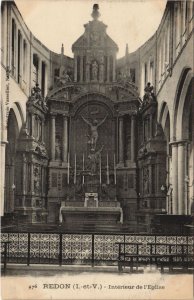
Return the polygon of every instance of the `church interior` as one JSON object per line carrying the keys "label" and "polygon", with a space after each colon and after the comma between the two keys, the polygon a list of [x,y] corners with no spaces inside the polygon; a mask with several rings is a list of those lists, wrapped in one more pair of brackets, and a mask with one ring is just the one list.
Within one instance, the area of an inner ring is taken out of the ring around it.
{"label": "church interior", "polygon": [[84,25],[83,33],[72,45],[73,58],[65,56],[63,43],[59,54],[52,52],[32,35],[27,27],[14,2],[3,1],[1,7],[2,18],[1,69],[2,78],[1,115],[1,204],[2,226],[14,228],[23,228],[47,230],[62,230],[70,232],[115,232],[144,233],[167,231],[175,232],[192,225],[194,208],[194,118],[193,31],[193,15],[194,3],[190,1],[167,1],[165,12],[157,31],[148,41],[134,52],[130,54],[127,45],[125,56],[117,60],[118,46],[107,33],[107,26],[100,19],[99,5],[94,3],[90,21]]}

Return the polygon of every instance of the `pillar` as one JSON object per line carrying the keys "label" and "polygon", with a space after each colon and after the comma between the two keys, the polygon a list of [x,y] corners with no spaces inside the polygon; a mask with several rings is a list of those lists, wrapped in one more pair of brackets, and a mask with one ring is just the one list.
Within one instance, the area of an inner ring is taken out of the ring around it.
{"label": "pillar", "polygon": [[131,117],[131,161],[134,162],[135,160],[135,117],[133,114]]}
{"label": "pillar", "polygon": [[74,59],[74,82],[77,82],[77,56],[75,56]]}
{"label": "pillar", "polygon": [[1,208],[0,215],[3,216],[4,214],[4,206],[5,202],[4,204],[5,198],[5,155],[6,143],[8,142],[2,141],[1,142],[1,149],[0,147],[1,155],[1,168],[0,185],[0,193],[1,205],[0,210]]}
{"label": "pillar", "polygon": [[34,131],[35,121],[35,117],[32,112],[31,117],[31,136],[34,136]]}
{"label": "pillar", "polygon": [[149,134],[150,140],[153,136],[153,116],[154,115],[150,114],[149,123],[150,121],[150,127],[149,125],[150,130]]}
{"label": "pillar", "polygon": [[55,115],[51,115],[51,159],[54,160],[55,160],[55,117],[56,117]]}
{"label": "pillar", "polygon": [[89,82],[90,80],[90,66],[89,62],[86,62],[86,82]]}
{"label": "pillar", "polygon": [[32,161],[30,165],[31,177],[31,193],[33,196],[34,192],[34,169]]}
{"label": "pillar", "polygon": [[172,189],[173,187],[172,196],[172,213],[174,214],[178,214],[178,150],[177,143],[173,143],[172,145],[171,143],[172,149]]}
{"label": "pillar", "polygon": [[65,162],[67,162],[68,150],[68,118],[67,116],[63,116],[63,139],[62,144],[63,142],[62,160]]}
{"label": "pillar", "polygon": [[104,80],[104,57],[102,57],[101,60],[99,72],[99,82],[103,82]]}
{"label": "pillar", "polygon": [[43,119],[41,123],[42,129],[42,134],[41,138],[42,142],[45,142],[45,120]]}
{"label": "pillar", "polygon": [[22,176],[22,204],[23,208],[25,206],[25,202],[26,188],[26,180],[27,176],[26,169],[26,157],[24,153],[23,156],[23,163],[22,170],[23,168],[22,173],[23,173]]}
{"label": "pillar", "polygon": [[185,196],[185,187],[186,183],[185,180],[186,172],[185,174],[186,153],[185,144],[184,142],[180,142],[178,145],[178,214],[185,214],[186,201]]}
{"label": "pillar", "polygon": [[83,82],[83,56],[80,56],[80,82]]}
{"label": "pillar", "polygon": [[42,88],[42,61],[39,57],[38,66],[38,83],[41,90]]}
{"label": "pillar", "polygon": [[116,61],[114,55],[113,58],[113,75],[112,73],[113,82],[117,81],[116,80],[116,70],[115,72],[116,66]]}
{"label": "pillar", "polygon": [[111,81],[110,80],[110,58],[111,57],[107,56],[107,82]]}
{"label": "pillar", "polygon": [[123,164],[124,160],[124,142],[123,127],[123,117],[120,117],[119,120],[119,163],[122,164]]}

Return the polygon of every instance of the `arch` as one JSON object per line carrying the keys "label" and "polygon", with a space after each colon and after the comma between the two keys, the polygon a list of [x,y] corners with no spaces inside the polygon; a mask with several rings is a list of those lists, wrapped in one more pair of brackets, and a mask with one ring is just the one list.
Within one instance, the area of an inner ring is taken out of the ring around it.
{"label": "arch", "polygon": [[189,117],[191,106],[193,94],[192,91],[194,82],[194,78],[192,73],[189,73],[184,83],[180,96],[181,101],[179,103],[177,114],[177,122],[181,124],[181,126],[176,126],[176,136],[178,140],[187,140],[189,136]]}
{"label": "arch", "polygon": [[14,210],[14,201],[15,179],[15,163],[17,146],[17,142],[19,135],[20,130],[19,127],[17,117],[13,108],[11,108],[9,112],[9,114],[7,122],[7,140],[8,142],[6,146],[5,165],[5,212],[8,213],[12,213]]}
{"label": "arch", "polygon": [[20,131],[22,127],[25,122],[24,116],[24,112],[19,102],[14,102],[12,108],[9,110],[13,109],[17,122],[17,123],[19,130]]}
{"label": "arch", "polygon": [[177,117],[180,100],[182,103],[182,100],[181,93],[185,83],[187,77],[189,72],[191,71],[191,68],[187,66],[182,70],[182,71],[178,82],[176,91],[174,101],[173,109],[174,113],[173,120],[173,137],[172,137],[175,142],[177,140],[177,136],[176,127],[178,119]]}
{"label": "arch", "polygon": [[169,112],[168,105],[164,100],[161,104],[158,114],[158,123],[161,124],[162,127],[167,141],[169,142],[170,140],[170,128],[171,124],[170,119],[170,114]]}
{"label": "arch", "polygon": [[[99,103],[104,104],[102,105],[106,107],[106,109],[110,111],[112,116],[113,116],[114,112],[113,107],[114,109],[114,104],[108,97],[101,93],[87,93],[83,94],[78,96],[80,97],[77,97],[75,103],[74,101],[74,106],[72,111],[72,115],[76,115],[80,108],[84,106],[82,105],[86,105],[89,103]],[[98,99],[94,100],[94,98],[95,97]]]}

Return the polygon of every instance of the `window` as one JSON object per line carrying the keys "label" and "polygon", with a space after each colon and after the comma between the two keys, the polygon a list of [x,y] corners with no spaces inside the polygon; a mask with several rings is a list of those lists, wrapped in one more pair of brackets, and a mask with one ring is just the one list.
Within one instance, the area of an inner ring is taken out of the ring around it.
{"label": "window", "polygon": [[23,82],[24,80],[26,84],[27,77],[26,79],[27,75],[27,44],[25,40],[23,42]]}
{"label": "window", "polygon": [[15,52],[16,44],[15,46],[16,42],[16,25],[14,19],[12,19],[12,29],[11,44],[11,64],[12,74],[14,77],[15,73]]}

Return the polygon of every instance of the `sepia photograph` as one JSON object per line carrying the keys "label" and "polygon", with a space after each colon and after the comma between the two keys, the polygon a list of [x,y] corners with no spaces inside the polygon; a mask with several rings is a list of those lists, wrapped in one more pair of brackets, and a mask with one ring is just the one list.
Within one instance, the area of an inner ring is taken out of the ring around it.
{"label": "sepia photograph", "polygon": [[96,2],[88,0],[1,0],[1,71],[0,132],[1,136],[0,159],[1,242],[1,300],[8,300],[93,300],[136,299],[193,300],[194,248],[194,2],[190,0],[100,0]]}

